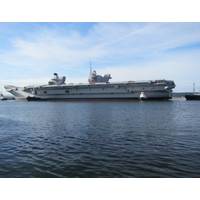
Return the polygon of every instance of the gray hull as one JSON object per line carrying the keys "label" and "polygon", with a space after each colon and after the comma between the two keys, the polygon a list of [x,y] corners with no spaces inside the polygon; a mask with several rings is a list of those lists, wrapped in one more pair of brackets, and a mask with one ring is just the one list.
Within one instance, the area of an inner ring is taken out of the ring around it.
{"label": "gray hull", "polygon": [[33,97],[27,97],[26,100],[29,101],[111,101],[130,100],[168,100],[172,98],[171,96],[163,96],[159,97],[158,96],[154,97],[143,98],[131,97],[100,97],[84,97],[76,97],[78,98],[70,97],[66,98],[66,97],[61,98],[53,97],[49,98]]}
{"label": "gray hull", "polygon": [[6,86],[7,91],[14,95],[18,99],[27,99],[28,101],[43,100],[138,100],[136,99],[144,100],[171,99],[172,95],[172,90],[175,86],[174,82],[170,81],[166,81],[161,81],[136,82],[113,83],[105,84],[88,84],[66,85],[57,85],[51,86],[47,85],[36,87],[27,87],[21,88],[13,86]]}

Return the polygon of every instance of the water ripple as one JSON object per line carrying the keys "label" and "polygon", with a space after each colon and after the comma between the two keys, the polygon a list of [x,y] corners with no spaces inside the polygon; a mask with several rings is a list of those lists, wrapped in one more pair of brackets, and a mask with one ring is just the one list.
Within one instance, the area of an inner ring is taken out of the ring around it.
{"label": "water ripple", "polygon": [[200,162],[199,158],[200,154],[200,126],[199,122],[200,114],[200,102],[174,101],[167,102],[143,102],[145,103],[133,102],[68,102],[1,102],[0,107],[0,177],[200,177]]}

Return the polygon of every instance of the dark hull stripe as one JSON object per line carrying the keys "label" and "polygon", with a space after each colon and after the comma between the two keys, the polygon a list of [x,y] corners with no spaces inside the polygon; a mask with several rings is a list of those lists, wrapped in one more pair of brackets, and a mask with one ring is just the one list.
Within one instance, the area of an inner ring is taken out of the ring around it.
{"label": "dark hull stripe", "polygon": [[131,100],[129,101],[134,100],[146,100],[144,101],[151,100],[168,100],[172,98],[170,97],[157,97],[153,98],[141,99],[133,97],[119,98],[61,98],[63,99],[55,98],[48,98],[42,99],[44,98],[31,97],[27,97],[27,101],[124,101]]}

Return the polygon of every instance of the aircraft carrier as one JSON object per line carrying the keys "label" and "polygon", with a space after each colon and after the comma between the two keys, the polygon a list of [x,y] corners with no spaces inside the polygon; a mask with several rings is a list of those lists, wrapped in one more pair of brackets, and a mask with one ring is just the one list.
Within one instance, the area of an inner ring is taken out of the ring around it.
{"label": "aircraft carrier", "polygon": [[88,83],[78,84],[65,84],[66,77],[59,77],[57,73],[54,73],[54,77],[46,85],[34,86],[18,87],[10,85],[6,85],[5,88],[8,92],[15,96],[16,99],[25,99],[29,101],[44,100],[101,100],[126,99],[133,100],[131,99],[146,100],[166,100],[172,98],[172,89],[176,87],[174,81],[168,80],[161,80],[139,81],[113,82],[109,82],[112,78],[110,74],[106,74],[103,76],[97,74],[95,70],[93,72],[91,69],[89,77]]}

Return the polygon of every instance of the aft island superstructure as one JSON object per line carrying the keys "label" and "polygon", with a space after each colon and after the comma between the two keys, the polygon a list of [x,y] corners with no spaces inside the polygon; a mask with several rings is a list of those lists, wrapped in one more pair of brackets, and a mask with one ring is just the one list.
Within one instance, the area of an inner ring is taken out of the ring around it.
{"label": "aft island superstructure", "polygon": [[155,99],[168,99],[172,98],[172,89],[176,87],[174,81],[168,80],[139,81],[113,82],[109,82],[112,78],[110,74],[107,74],[103,76],[97,75],[96,71],[91,71],[89,76],[88,83],[82,84],[65,84],[66,77],[59,77],[57,73],[54,73],[54,78],[49,81],[47,85],[21,87],[7,85],[5,88],[8,92],[12,94],[18,99],[25,99],[29,101],[40,100],[94,100],[96,99],[101,100],[124,99],[138,99],[142,100]]}

